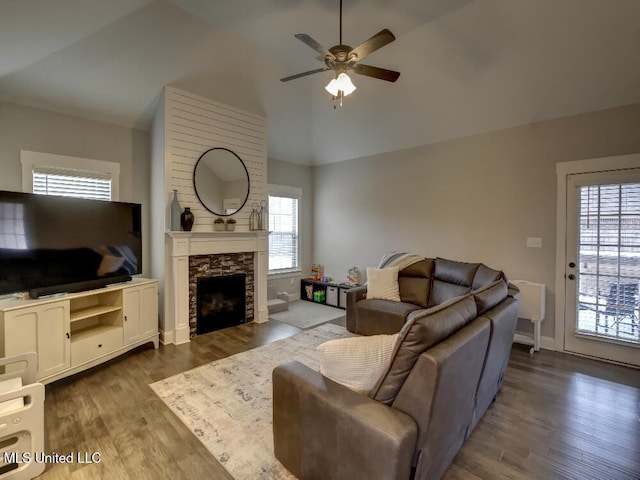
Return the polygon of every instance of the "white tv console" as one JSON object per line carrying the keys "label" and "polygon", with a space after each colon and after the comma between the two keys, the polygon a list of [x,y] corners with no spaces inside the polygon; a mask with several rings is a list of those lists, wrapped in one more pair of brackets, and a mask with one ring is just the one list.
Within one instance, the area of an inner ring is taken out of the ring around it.
{"label": "white tv console", "polygon": [[138,346],[151,342],[158,349],[158,281],[149,279],[135,278],[131,281],[88,291],[59,295],[36,299],[9,299],[0,301],[0,358],[31,351],[36,352],[38,356],[37,380],[45,384],[87,369],[116,357]]}

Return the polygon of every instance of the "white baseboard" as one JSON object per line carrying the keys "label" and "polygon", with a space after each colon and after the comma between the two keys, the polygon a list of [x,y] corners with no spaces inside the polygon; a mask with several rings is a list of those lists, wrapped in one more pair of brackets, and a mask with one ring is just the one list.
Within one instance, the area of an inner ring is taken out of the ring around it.
{"label": "white baseboard", "polygon": [[[547,350],[556,351],[555,338],[542,336],[540,340],[540,347]],[[527,345],[533,345],[533,340],[532,336],[515,332],[514,338],[514,342]]]}
{"label": "white baseboard", "polygon": [[161,344],[165,345],[170,344],[174,344],[175,342],[175,333],[173,330],[169,331],[165,331],[161,329],[160,330],[159,334],[160,332],[159,339]]}

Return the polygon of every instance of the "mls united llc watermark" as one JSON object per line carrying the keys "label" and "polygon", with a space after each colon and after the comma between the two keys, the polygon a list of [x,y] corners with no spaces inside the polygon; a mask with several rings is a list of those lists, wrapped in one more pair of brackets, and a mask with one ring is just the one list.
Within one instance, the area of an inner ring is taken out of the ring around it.
{"label": "mls united llc watermark", "polygon": [[93,464],[100,463],[102,455],[98,452],[71,452],[67,454],[36,452],[3,452],[3,462],[6,464],[26,464],[32,462],[36,463],[55,464],[60,464],[64,463],[69,464],[73,463],[82,464]]}

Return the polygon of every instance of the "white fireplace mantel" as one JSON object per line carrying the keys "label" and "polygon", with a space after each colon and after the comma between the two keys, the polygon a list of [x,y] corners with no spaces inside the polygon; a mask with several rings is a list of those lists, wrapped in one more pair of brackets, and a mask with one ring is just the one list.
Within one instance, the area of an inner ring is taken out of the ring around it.
{"label": "white fireplace mantel", "polygon": [[268,243],[268,231],[240,231],[236,232],[166,232],[166,250],[169,259],[166,271],[164,299],[166,316],[165,321],[165,329],[161,331],[161,339],[163,343],[185,343],[190,341],[189,312],[189,256],[252,252],[254,256],[254,321],[260,323],[268,321],[267,298]]}

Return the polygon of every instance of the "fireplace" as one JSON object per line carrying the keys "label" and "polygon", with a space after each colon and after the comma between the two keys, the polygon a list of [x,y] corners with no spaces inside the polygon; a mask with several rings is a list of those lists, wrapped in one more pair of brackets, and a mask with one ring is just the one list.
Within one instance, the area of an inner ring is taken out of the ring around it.
{"label": "fireplace", "polygon": [[163,343],[184,343],[197,334],[197,279],[240,274],[246,274],[246,287],[245,292],[246,316],[245,323],[268,321],[267,298],[266,292],[268,261],[268,232],[258,231],[245,232],[170,232],[167,237],[169,248],[169,260],[163,295],[165,307],[164,312],[165,316],[161,321],[161,338]]}
{"label": "fireplace", "polygon": [[246,273],[198,278],[196,290],[197,316],[196,331],[198,335],[225,328],[239,325],[246,322]]}
{"label": "fireplace", "polygon": [[[189,269],[190,337],[224,328],[254,321],[254,289],[255,285],[254,264],[254,254],[249,251],[239,253],[203,255],[189,255]],[[229,311],[231,304],[235,306],[234,312]]]}

